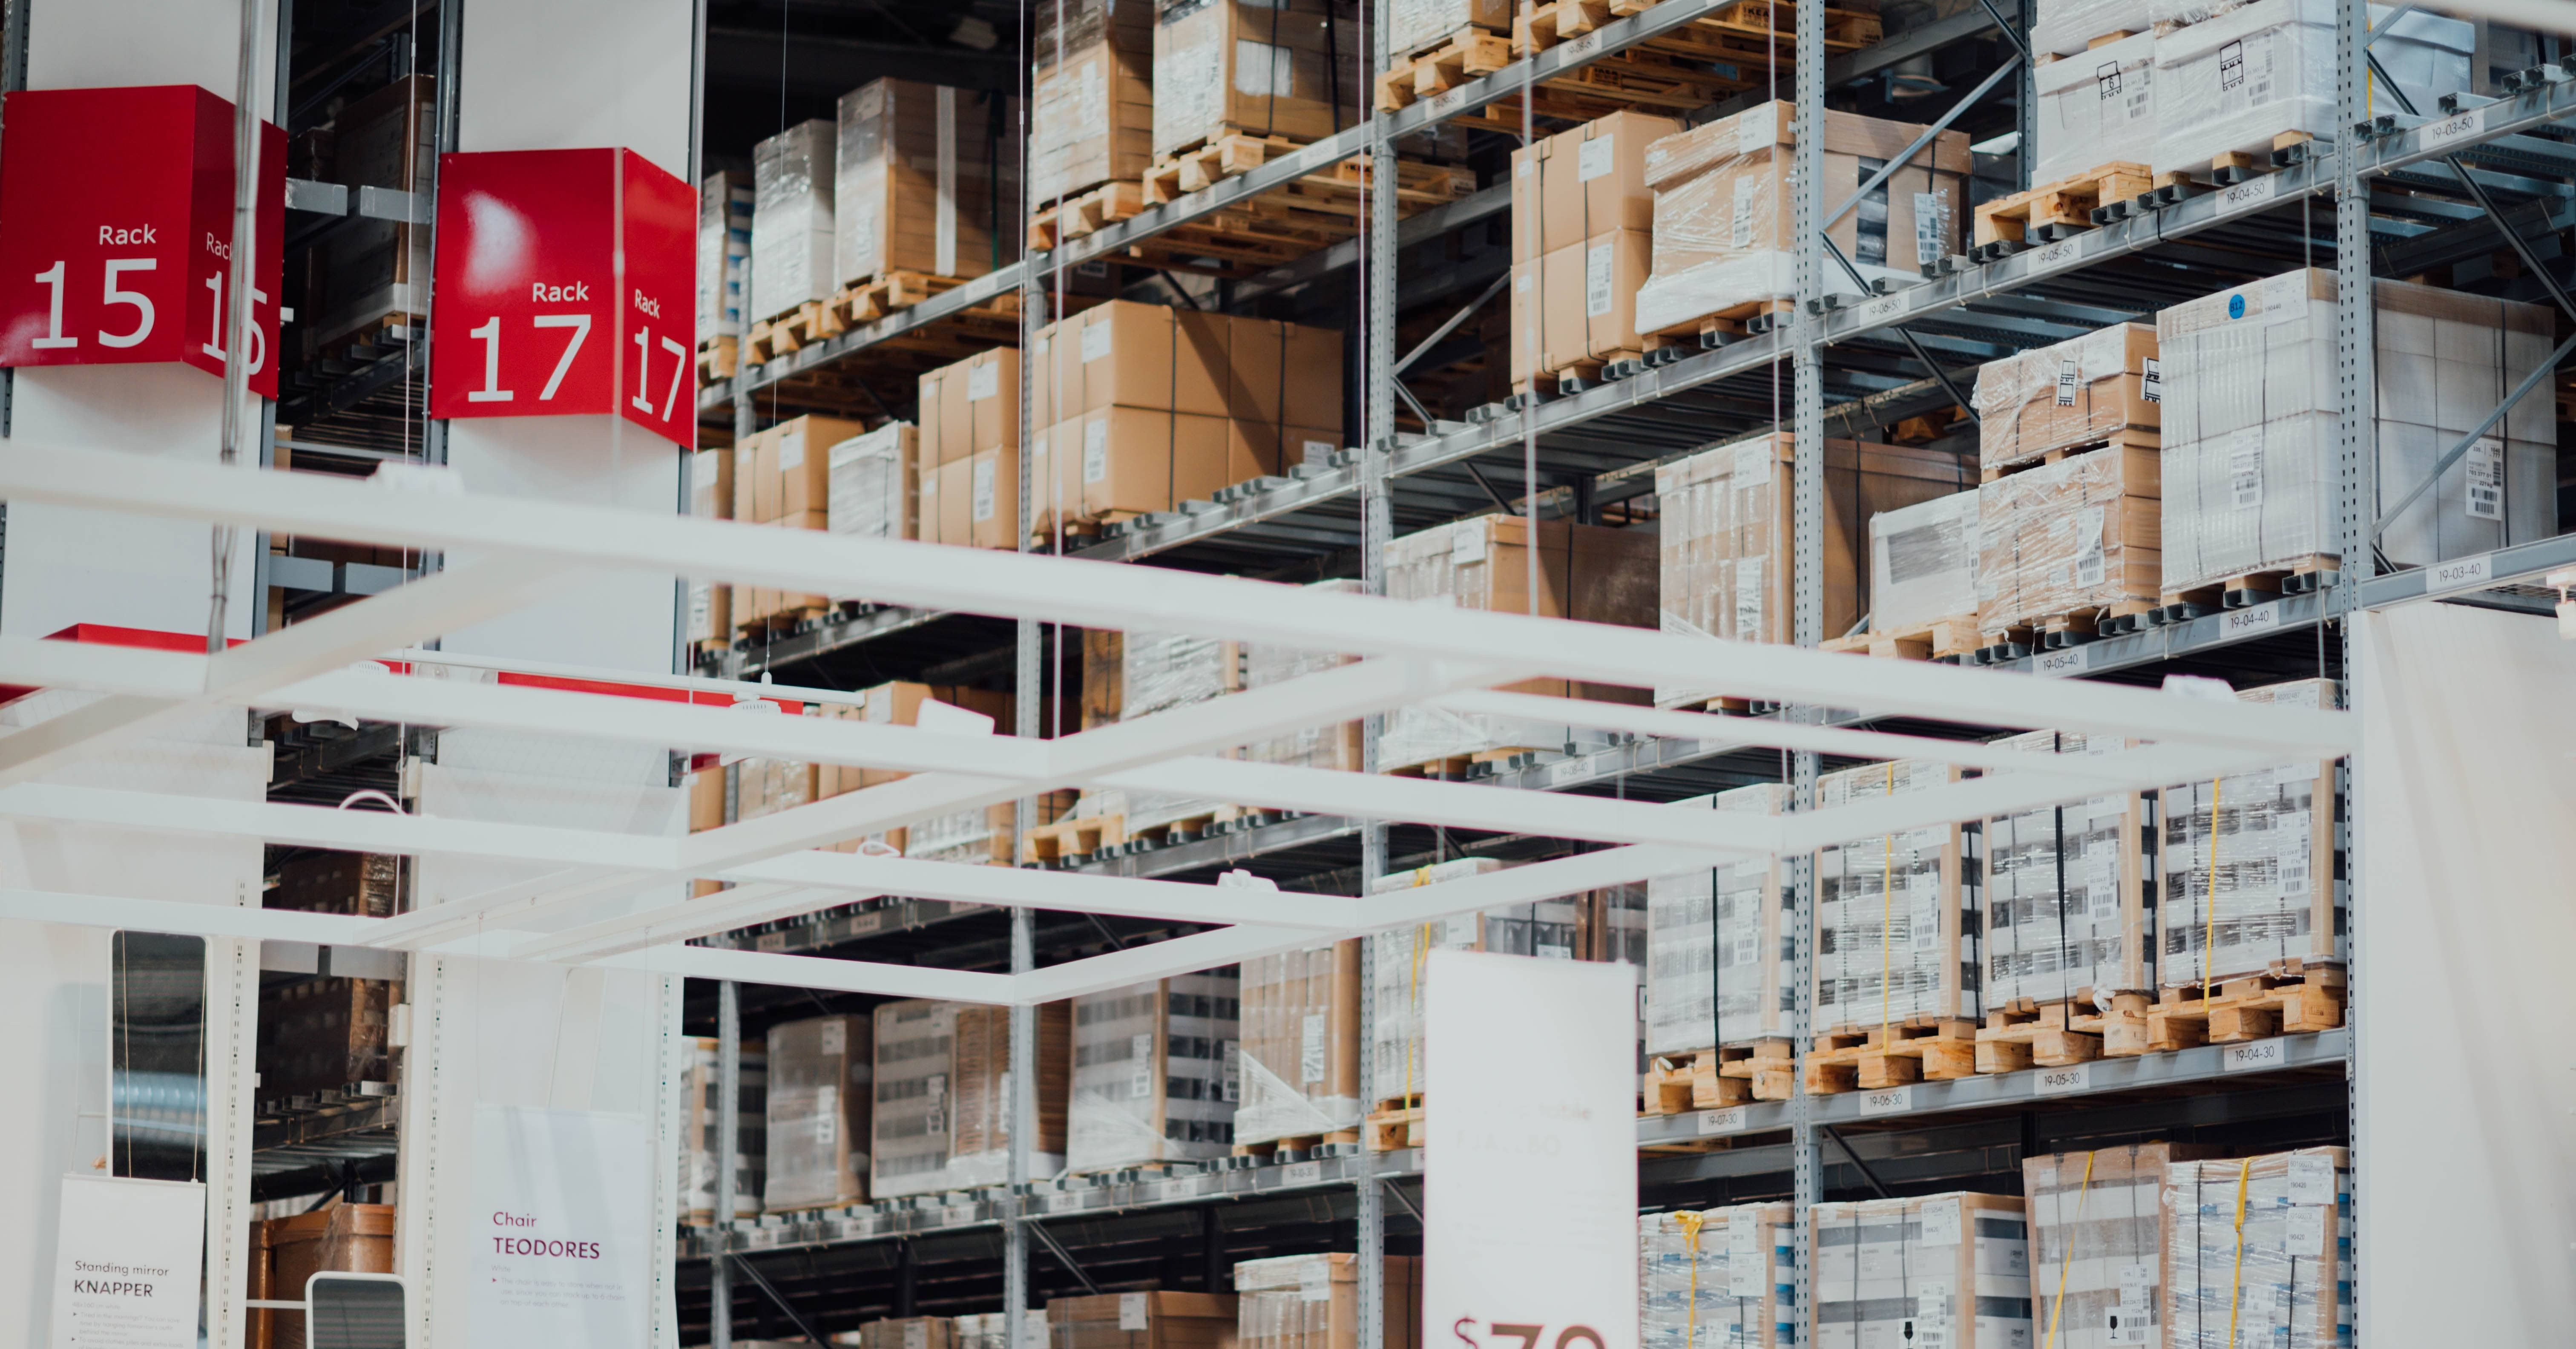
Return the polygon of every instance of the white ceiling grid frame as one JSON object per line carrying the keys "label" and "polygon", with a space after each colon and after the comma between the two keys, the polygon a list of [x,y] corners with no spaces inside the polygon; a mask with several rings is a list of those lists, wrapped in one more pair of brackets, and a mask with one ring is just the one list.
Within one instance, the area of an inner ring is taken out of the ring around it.
{"label": "white ceiling grid frame", "polygon": [[[408,853],[509,859],[550,869],[356,934],[353,942],[637,968],[702,963],[707,950],[670,943],[884,893],[1227,924],[1223,929],[977,985],[986,997],[1038,1001],[1444,915],[2036,805],[2344,751],[2349,725],[2339,713],[2211,701],[2111,686],[2052,681],[1508,615],[1441,609],[1243,581],[926,544],[815,536],[696,520],[214,470],[137,479],[94,451],[0,452],[0,495],[313,532],[439,547],[510,549],[569,566],[699,574],[993,614],[1037,614],[1100,626],[1189,631],[1380,656],[1196,706],[1044,742],[497,684],[486,670],[422,667],[422,678],[292,667],[300,681],[216,681],[217,665],[154,653],[66,654],[59,643],[0,642],[0,680],[29,675],[143,697],[301,704],[426,724],[463,724],[916,770],[908,778],[683,839],[269,805],[182,813],[148,794],[0,787],[0,812]],[[1627,845],[1367,900],[805,851],[817,845],[1070,784],[1194,792],[1264,805]],[[1270,735],[1424,702],[1616,730],[1881,757],[1916,755],[2012,771],[1929,792],[1786,819],[1196,757]],[[1983,724],[2080,728],[2164,742],[2102,756],[2007,756],[1987,746],[1477,690],[1539,674],[1630,684],[1699,682],[1746,694]],[[737,891],[602,916],[602,906],[694,875],[734,879]],[[879,971],[798,969],[781,981],[886,982]],[[411,587],[344,609],[351,631]],[[740,692],[742,685],[671,678],[651,682]]]}

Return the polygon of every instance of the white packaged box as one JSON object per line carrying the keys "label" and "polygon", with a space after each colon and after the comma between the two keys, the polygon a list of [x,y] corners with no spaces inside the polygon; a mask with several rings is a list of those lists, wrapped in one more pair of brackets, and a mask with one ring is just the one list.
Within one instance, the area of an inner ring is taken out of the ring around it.
{"label": "white packaged box", "polygon": [[1183,975],[1074,999],[1073,1056],[1067,1166],[1077,1173],[1169,1161],[1214,1159],[1231,1155],[1233,1117],[1241,1094],[1238,1074],[1239,979],[1229,970]]}
{"label": "white packaged box", "polygon": [[[2339,138],[2335,69],[2335,0],[2257,0],[2168,32],[2155,40],[2155,171],[2206,171],[2218,155],[2246,152],[2265,164],[2277,136],[2300,131],[2330,143]],[[2372,53],[2419,110],[2430,111],[2441,94],[2469,90],[2473,29],[2466,23],[2416,9],[2400,19],[2372,42]],[[2391,10],[2372,5],[2373,24],[2383,23]]]}
{"label": "white packaged box", "polygon": [[2154,92],[2156,37],[2140,30],[2131,36],[2038,66],[2033,75],[2037,97],[2036,150],[2031,162],[2031,183],[2044,184],[2113,163],[2150,164],[2157,150]]}
{"label": "white packaged box", "polygon": [[810,120],[757,143],[754,156],[755,206],[752,227],[751,306],[744,323],[779,317],[806,302],[828,300],[834,292],[834,166],[836,135],[832,121]]}
{"label": "white packaged box", "polygon": [[2028,35],[2034,55],[2074,56],[2085,53],[2091,40],[2113,33],[2152,33],[2151,0],[2039,0],[2033,25]]}
{"label": "white packaged box", "polygon": [[1872,515],[1870,522],[1870,628],[1882,632],[1902,632],[1949,617],[1974,614],[1977,609],[1978,489],[1972,489]]}
{"label": "white packaged box", "polygon": [[1923,1197],[1815,1205],[1812,1220],[1812,1345],[1819,1349],[1891,1349],[1895,1346],[1939,1346],[1943,1349],[2031,1349],[2031,1294],[2024,1203],[2019,1197],[1958,1193]]}
{"label": "white packaged box", "polygon": [[[1676,1055],[1789,1034],[1789,990],[1780,956],[1790,897],[1779,862],[1756,857],[1647,881],[1647,1055]],[[1781,784],[1757,784],[1676,804],[1778,815],[1788,798]],[[1712,944],[1711,895],[1716,901],[1715,940]]]}
{"label": "white packaged box", "polygon": [[698,239],[695,317],[696,340],[701,343],[720,336],[739,336],[745,325],[742,313],[750,259],[755,196],[752,184],[736,171],[710,175],[701,186]]}
{"label": "white packaged box", "polygon": [[1761,1349],[1794,1344],[1794,1225],[1789,1204],[1771,1203],[1698,1211],[1652,1213],[1639,1216],[1640,1342],[1644,1349]]}

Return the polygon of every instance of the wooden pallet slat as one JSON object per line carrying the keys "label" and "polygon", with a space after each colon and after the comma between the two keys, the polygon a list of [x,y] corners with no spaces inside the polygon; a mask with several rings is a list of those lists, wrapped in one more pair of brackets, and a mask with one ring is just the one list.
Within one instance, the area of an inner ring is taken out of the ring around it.
{"label": "wooden pallet slat", "polygon": [[1838,1094],[1889,1089],[1927,1080],[1951,1080],[1975,1075],[1975,1022],[1958,1018],[1919,1017],[1882,1026],[1846,1028],[1821,1034],[1806,1060],[1805,1087],[1809,1094]]}
{"label": "wooden pallet slat", "polygon": [[1974,208],[1973,240],[1979,246],[2002,242],[2047,242],[2059,231],[2093,229],[2092,211],[2108,202],[2125,201],[2148,191],[2156,180],[2145,164],[2114,161]]}

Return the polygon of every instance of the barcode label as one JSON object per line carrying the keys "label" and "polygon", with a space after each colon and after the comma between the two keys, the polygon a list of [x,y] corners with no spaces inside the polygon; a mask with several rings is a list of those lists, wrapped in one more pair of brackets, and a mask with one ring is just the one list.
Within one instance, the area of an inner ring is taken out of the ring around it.
{"label": "barcode label", "polygon": [[2471,446],[2466,456],[2466,510],[2469,517],[2501,522],[2504,472],[2504,447],[2495,437],[2483,437]]}
{"label": "barcode label", "polygon": [[2258,430],[2249,429],[2228,452],[2229,475],[2232,507],[2239,510],[2258,508],[2264,503],[2264,462],[2263,447]]}
{"label": "barcode label", "polygon": [[2056,382],[2055,403],[2061,407],[2072,407],[2076,401],[2076,391],[2081,381],[2077,363],[2072,357],[2061,360]]}
{"label": "barcode label", "polygon": [[2161,375],[2159,358],[2144,358],[2141,380],[2141,398],[2148,403],[2161,404]]}

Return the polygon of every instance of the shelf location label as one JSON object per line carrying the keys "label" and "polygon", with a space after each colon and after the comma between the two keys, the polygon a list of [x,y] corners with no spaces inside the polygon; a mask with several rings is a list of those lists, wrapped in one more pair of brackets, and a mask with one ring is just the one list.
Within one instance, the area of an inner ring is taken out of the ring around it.
{"label": "shelf location label", "polygon": [[[234,105],[194,85],[16,92],[5,96],[9,154],[0,158],[0,366],[19,367],[177,362],[223,376],[228,358],[236,179]],[[252,325],[246,332],[250,390],[263,397],[276,397],[287,138],[277,127],[262,122],[253,245]]]}
{"label": "shelf location label", "polygon": [[629,149],[576,149],[446,154],[440,157],[435,282],[439,299],[432,325],[431,415],[438,418],[617,415],[685,448],[695,446],[694,233],[696,194],[685,183]]}

